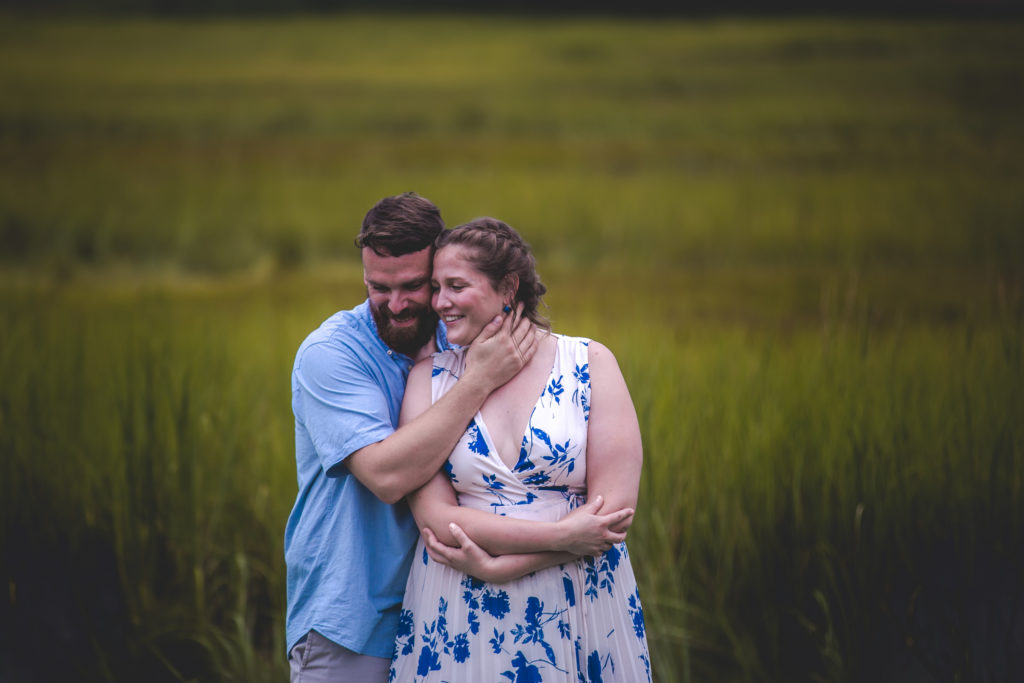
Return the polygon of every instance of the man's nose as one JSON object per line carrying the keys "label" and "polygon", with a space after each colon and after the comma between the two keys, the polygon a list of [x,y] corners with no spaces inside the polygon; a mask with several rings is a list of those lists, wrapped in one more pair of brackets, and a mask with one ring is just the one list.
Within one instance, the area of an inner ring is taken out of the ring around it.
{"label": "man's nose", "polygon": [[388,301],[388,307],[391,312],[395,314],[400,314],[407,306],[408,302],[408,298],[403,292],[394,292],[390,294]]}

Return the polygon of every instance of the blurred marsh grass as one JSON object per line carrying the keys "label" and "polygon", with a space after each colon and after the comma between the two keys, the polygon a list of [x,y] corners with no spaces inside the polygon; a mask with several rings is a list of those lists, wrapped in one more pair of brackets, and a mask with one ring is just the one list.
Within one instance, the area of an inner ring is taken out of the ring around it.
{"label": "blurred marsh grass", "polygon": [[[753,316],[740,322],[654,314],[658,298],[616,320],[603,315],[599,282],[555,271],[549,279],[555,328],[590,335],[613,347],[631,387],[645,441],[645,472],[630,547],[642,591],[658,680],[892,679],[896,671],[932,665],[1007,671],[1013,650],[987,653],[979,642],[954,641],[961,630],[976,638],[1020,634],[998,588],[1011,587],[1024,566],[1022,539],[1022,322],[1019,293],[1011,312],[980,316],[965,324],[929,321],[877,324],[865,318],[866,304],[826,304],[815,322],[780,328]],[[294,490],[287,380],[292,352],[311,324],[360,294],[357,271],[331,276],[296,275],[257,284],[119,289],[107,284],[5,295],[2,409],[5,548],[14,615],[33,609],[57,613],[62,630],[91,635],[91,648],[71,660],[99,679],[119,680],[153,675],[171,680],[270,680],[282,676],[283,571],[281,533]],[[946,605],[955,589],[964,591],[969,609]],[[968,662],[945,662],[951,651]],[[980,609],[989,626],[975,626]],[[74,571],[48,565],[69,562]]]}
{"label": "blurred marsh grass", "polygon": [[[285,459],[274,458],[288,449],[287,386],[271,377],[287,378],[286,353],[273,344],[274,330],[245,330],[246,322],[234,326],[228,301],[214,302],[212,309],[179,293],[170,302],[164,295],[112,297],[94,291],[90,301],[59,296],[15,301],[3,357],[4,401],[5,539],[13,615],[20,622],[27,609],[49,614],[57,634],[75,633],[68,664],[95,663],[81,674],[118,680],[147,679],[155,672],[180,674],[184,680],[208,675],[212,665],[233,680],[268,680],[273,674],[251,650],[258,647],[264,660],[282,649],[280,627],[281,535],[273,532],[287,514],[288,500],[276,492],[295,476]],[[249,334],[262,339],[241,354],[245,361],[266,368],[268,382],[240,367],[235,350],[221,341],[229,333],[241,345]],[[26,318],[24,307],[47,304]]]}
{"label": "blurred marsh grass", "polygon": [[[1021,505],[1022,459],[1017,444],[1021,414],[1019,330],[987,330],[971,339],[959,332],[917,328],[875,336],[856,328],[831,337],[801,334],[787,344],[719,334],[714,341],[688,344],[694,363],[642,361],[648,372],[630,378],[644,428],[648,465],[633,543],[643,549],[658,548],[639,563],[648,591],[656,653],[680,652],[667,643],[688,643],[700,665],[693,680],[715,679],[722,670],[707,666],[716,654],[733,665],[737,680],[802,680],[816,673],[828,680],[899,680],[898,670],[931,664],[944,673],[978,671],[962,661],[953,666],[943,658],[978,653],[988,637],[1020,643],[1020,626],[1013,615],[1019,604],[1000,613],[998,591],[1013,585],[1024,566],[1017,513]],[[1007,651],[976,665],[999,680],[1011,680],[1013,654]],[[967,607],[990,618],[987,632],[978,632],[974,617],[951,611],[954,592],[947,582],[963,592]],[[914,620],[915,601],[933,611],[925,621]],[[676,626],[674,638],[656,627],[662,622]],[[658,669],[678,672],[678,662]]]}
{"label": "blurred marsh grass", "polygon": [[[293,351],[312,326],[363,297],[352,237],[365,209],[381,196],[413,188],[439,203],[450,225],[487,213],[515,224],[535,247],[556,329],[605,341],[620,359],[640,415],[646,455],[641,504],[629,545],[641,584],[656,676],[662,681],[1013,679],[1020,670],[1021,481],[1022,197],[1024,44],[1017,24],[803,20],[606,21],[344,16],[285,20],[115,21],[5,18],[0,23],[0,492],[0,544],[8,587],[0,644],[63,643],[65,657],[37,659],[80,680],[283,680],[281,536],[295,490],[288,380]],[[34,673],[0,650],[0,677],[29,679]]]}
{"label": "blurred marsh grass", "polygon": [[351,257],[350,234],[368,203],[399,188],[413,188],[438,202],[451,222],[493,213],[530,232],[538,252],[585,266],[604,261],[671,267],[680,262],[932,263],[1014,264],[1011,254],[1024,251],[1016,221],[1024,212],[1019,185],[1024,99],[1018,87],[1024,58],[1017,24],[811,20],[609,21],[341,15],[323,18],[169,21],[122,19],[114,22],[7,18],[0,33],[0,218],[5,260],[63,272],[122,263],[151,267],[170,264],[190,272],[231,273],[269,263],[290,267]]}

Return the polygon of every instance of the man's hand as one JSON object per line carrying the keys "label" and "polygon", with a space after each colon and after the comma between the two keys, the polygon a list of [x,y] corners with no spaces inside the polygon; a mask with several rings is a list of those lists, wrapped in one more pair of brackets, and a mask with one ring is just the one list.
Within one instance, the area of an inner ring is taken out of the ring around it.
{"label": "man's hand", "polygon": [[513,312],[503,317],[498,316],[485,326],[470,345],[467,354],[467,363],[466,376],[473,376],[489,387],[490,392],[504,384],[518,373],[529,361],[537,350],[536,328],[529,319],[522,317],[523,304],[519,303]]}
{"label": "man's hand", "polygon": [[624,541],[626,537],[626,531],[631,523],[635,511],[630,507],[606,514],[599,514],[604,502],[602,496],[598,495],[592,500],[569,513],[556,524],[564,533],[564,540],[560,543],[561,549],[580,556],[597,555],[609,550],[614,544]]}

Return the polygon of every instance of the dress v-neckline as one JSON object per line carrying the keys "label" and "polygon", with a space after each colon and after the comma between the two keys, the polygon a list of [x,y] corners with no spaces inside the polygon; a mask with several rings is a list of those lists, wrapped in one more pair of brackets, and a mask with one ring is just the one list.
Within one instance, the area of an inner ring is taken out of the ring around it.
{"label": "dress v-neckline", "polygon": [[[533,423],[533,418],[537,408],[543,398],[558,367],[561,351],[561,344],[562,338],[556,335],[552,335],[556,343],[554,356],[550,370],[541,389],[540,394],[534,403],[531,409],[525,426],[521,433],[520,445],[526,439]],[[480,432],[487,446],[489,455],[493,456],[509,474],[515,477],[515,467],[519,460],[518,453],[513,460],[514,465],[509,465],[501,456],[492,438],[482,414],[482,407],[474,417]]]}

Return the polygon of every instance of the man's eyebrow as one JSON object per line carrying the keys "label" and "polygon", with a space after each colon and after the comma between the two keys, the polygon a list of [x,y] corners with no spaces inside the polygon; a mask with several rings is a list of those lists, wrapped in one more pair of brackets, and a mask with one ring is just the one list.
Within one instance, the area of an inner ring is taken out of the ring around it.
{"label": "man's eyebrow", "polygon": [[[429,282],[431,278],[424,276],[426,277],[417,278],[397,283],[394,287],[401,288],[419,287]],[[381,289],[392,289],[393,286],[369,279],[364,280],[368,286]]]}

